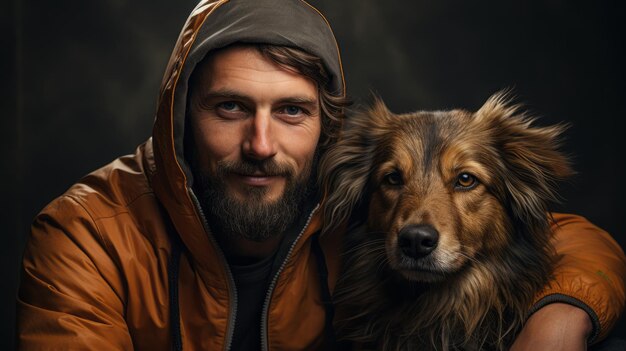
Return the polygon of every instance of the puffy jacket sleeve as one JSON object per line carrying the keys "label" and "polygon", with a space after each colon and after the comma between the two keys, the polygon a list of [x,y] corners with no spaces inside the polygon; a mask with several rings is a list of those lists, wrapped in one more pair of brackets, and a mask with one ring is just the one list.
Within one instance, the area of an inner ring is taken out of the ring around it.
{"label": "puffy jacket sleeve", "polygon": [[124,318],[123,286],[115,265],[106,253],[105,245],[87,211],[78,202],[65,195],[51,203],[35,219],[24,255],[17,305],[18,311],[17,329],[19,350],[57,349],[61,350],[82,349],[105,350],[131,350],[133,346]]}
{"label": "puffy jacket sleeve", "polygon": [[590,343],[598,341],[606,336],[618,319],[624,307],[626,296],[626,258],[623,251],[610,235],[580,216],[555,213],[552,228],[554,235],[553,242],[558,256],[553,279],[537,296],[532,312],[552,302],[565,302],[582,308],[588,312],[594,325],[594,330],[589,340]]}

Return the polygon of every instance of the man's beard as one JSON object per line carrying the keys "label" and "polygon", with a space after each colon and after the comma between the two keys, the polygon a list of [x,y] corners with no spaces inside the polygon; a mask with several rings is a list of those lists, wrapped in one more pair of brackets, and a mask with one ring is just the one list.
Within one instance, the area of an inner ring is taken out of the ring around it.
{"label": "man's beard", "polygon": [[[245,159],[237,162],[229,161],[218,162],[215,176],[195,171],[196,183],[195,188],[199,195],[201,206],[206,215],[212,230],[222,237],[240,238],[260,242],[283,234],[300,214],[307,195],[314,186],[315,178],[312,165],[316,163],[317,157],[317,151],[314,157],[307,161],[300,175],[296,176],[295,171],[291,166],[278,164],[274,159],[261,160]],[[226,179],[233,174],[253,174],[260,171],[264,176],[280,176],[285,178],[285,185],[282,196],[273,201],[267,201],[266,196],[269,190],[265,187],[246,186],[247,196],[243,199],[239,199],[233,194],[229,192]]]}

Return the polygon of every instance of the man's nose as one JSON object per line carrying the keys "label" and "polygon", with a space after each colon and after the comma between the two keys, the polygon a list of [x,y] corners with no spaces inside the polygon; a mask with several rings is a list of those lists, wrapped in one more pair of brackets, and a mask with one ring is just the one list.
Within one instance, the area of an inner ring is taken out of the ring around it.
{"label": "man's nose", "polygon": [[255,159],[266,159],[272,157],[276,154],[276,143],[274,134],[272,129],[272,119],[271,112],[267,111],[257,111],[252,119],[251,118],[249,129],[247,133],[246,139],[243,144],[243,152],[248,156]]}

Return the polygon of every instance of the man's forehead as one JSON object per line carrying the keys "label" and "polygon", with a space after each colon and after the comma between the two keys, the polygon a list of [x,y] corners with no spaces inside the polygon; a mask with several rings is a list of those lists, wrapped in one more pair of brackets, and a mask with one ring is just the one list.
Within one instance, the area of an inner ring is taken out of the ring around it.
{"label": "man's forehead", "polygon": [[260,49],[256,45],[250,44],[237,44],[209,52],[205,58],[199,63],[194,72],[199,71],[203,74],[208,71],[225,70],[231,70],[234,68],[244,68],[250,70],[273,72],[287,72],[296,75],[301,76],[303,75],[294,68],[280,65],[262,54]]}
{"label": "man's forehead", "polygon": [[213,52],[196,68],[194,90],[199,91],[203,95],[239,96],[258,95],[275,95],[274,99],[290,99],[294,101],[309,102],[317,102],[318,98],[317,84],[310,78],[277,64],[261,54],[254,46],[235,46]]}

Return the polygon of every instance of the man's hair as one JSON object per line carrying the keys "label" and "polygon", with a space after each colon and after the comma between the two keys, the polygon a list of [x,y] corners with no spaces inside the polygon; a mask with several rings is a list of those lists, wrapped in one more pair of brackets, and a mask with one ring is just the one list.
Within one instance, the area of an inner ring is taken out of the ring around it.
{"label": "man's hair", "polygon": [[[297,48],[267,44],[252,45],[265,57],[285,69],[302,75],[312,80],[316,83],[320,102],[322,130],[319,143],[320,150],[324,150],[328,146],[336,141],[339,135],[345,116],[344,109],[352,103],[342,92],[330,91],[331,79],[332,79],[320,58]],[[341,79],[341,77],[336,77],[336,79]]]}

